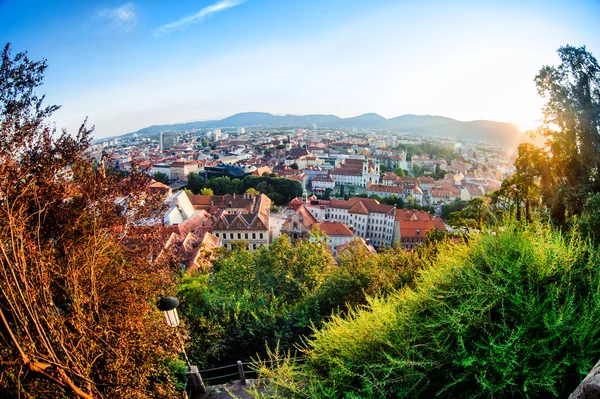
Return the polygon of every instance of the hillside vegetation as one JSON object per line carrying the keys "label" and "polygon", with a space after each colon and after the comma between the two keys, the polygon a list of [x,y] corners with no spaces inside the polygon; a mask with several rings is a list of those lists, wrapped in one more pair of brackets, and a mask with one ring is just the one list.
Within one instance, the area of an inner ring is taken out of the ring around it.
{"label": "hillside vegetation", "polygon": [[[438,256],[420,274],[414,288],[407,288],[386,298],[370,297],[368,307],[356,307],[345,316],[334,316],[307,341],[303,350],[307,358],[305,363],[297,365],[289,358],[274,369],[261,366],[262,377],[269,377],[274,397],[339,398],[401,398],[424,397],[459,398],[518,397],[566,397],[580,382],[600,356],[600,282],[598,253],[577,234],[564,235],[538,223],[525,225],[512,222],[502,228],[487,232],[468,244],[440,244]],[[282,353],[271,353],[271,358],[279,358]]]}

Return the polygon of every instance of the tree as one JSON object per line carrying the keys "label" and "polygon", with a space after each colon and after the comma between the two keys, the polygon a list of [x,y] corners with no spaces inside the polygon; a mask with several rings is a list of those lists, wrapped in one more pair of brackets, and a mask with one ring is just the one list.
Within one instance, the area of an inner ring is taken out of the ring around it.
{"label": "tree", "polygon": [[522,143],[518,149],[518,156],[515,162],[516,173],[508,179],[504,180],[500,189],[494,199],[495,203],[503,197],[507,199],[510,205],[508,206],[515,210],[517,220],[531,220],[531,213],[532,209],[537,208],[542,204],[542,196],[549,200],[554,185],[550,175],[548,154],[542,149],[535,146],[530,143]]}
{"label": "tree", "polygon": [[168,175],[162,172],[156,172],[153,176],[154,180],[155,180],[164,184],[168,184],[169,182],[169,180]]}
{"label": "tree", "polygon": [[448,220],[448,224],[457,229],[466,229],[467,231],[470,229],[476,229],[480,231],[483,230],[484,222],[489,219],[490,214],[489,207],[489,198],[474,198],[468,201],[467,200],[465,207],[461,210],[450,213]]}
{"label": "tree", "polygon": [[257,195],[262,194],[259,191],[254,188],[248,188],[245,192],[245,194]]}
{"label": "tree", "polygon": [[595,58],[583,47],[573,47],[568,45],[560,48],[558,52],[561,63],[558,67],[544,66],[535,78],[538,93],[547,100],[543,110],[544,115],[543,126],[537,131],[544,136],[550,154],[549,169],[556,184],[544,196],[544,202],[551,208],[553,218],[561,224],[567,217],[580,214],[589,194],[600,193],[600,68]]}
{"label": "tree", "polygon": [[213,190],[209,188],[202,188],[200,192],[201,195],[213,196],[214,194]]}
{"label": "tree", "polygon": [[298,170],[299,168],[298,164],[296,163],[292,163],[290,166],[291,170],[292,169]]}
{"label": "tree", "polygon": [[202,176],[198,173],[196,172],[190,172],[187,176],[187,188],[191,190],[194,194],[199,194],[204,186],[204,180]]}
{"label": "tree", "polygon": [[202,139],[201,144],[202,147],[204,148],[209,147],[209,143],[210,144],[208,140],[206,139]]}
{"label": "tree", "polygon": [[152,178],[135,167],[124,178],[102,163],[95,168],[87,154],[92,131],[83,123],[76,135],[60,134],[49,125],[48,119],[58,106],[45,106],[35,90],[42,84],[46,61],[30,61],[26,53],[19,53],[12,59],[9,44],[3,50],[0,71],[0,243],[0,392],[7,397],[51,398],[73,396],[81,398],[104,397],[176,397],[175,382],[168,366],[177,358],[177,338],[154,306],[157,296],[172,293],[174,275],[166,256],[158,257],[162,244],[146,223],[162,215],[161,198],[146,193]]}
{"label": "tree", "polygon": [[400,177],[405,177],[407,175],[405,171],[401,168],[396,168],[393,173]]}

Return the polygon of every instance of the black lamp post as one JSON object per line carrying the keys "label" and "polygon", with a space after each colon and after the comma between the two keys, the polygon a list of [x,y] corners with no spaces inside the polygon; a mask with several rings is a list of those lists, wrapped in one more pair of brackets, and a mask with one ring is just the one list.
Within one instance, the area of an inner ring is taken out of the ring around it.
{"label": "black lamp post", "polygon": [[[166,322],[170,327],[177,328],[179,325],[179,317],[176,309],[179,304],[178,298],[173,297],[163,297],[159,299],[157,306],[164,314]],[[207,392],[200,375],[197,367],[192,365],[191,364],[188,357],[182,340],[178,333],[177,334],[185,359],[187,366],[187,371],[188,385],[190,385],[194,391],[197,391],[203,393]]]}

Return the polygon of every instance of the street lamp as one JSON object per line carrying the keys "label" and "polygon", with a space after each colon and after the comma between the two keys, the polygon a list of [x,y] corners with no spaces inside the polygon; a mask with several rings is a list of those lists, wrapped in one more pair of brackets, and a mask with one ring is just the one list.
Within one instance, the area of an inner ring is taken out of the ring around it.
{"label": "street lamp", "polygon": [[174,328],[179,326],[179,319],[178,314],[176,309],[179,304],[178,298],[173,297],[162,297],[158,302],[157,306],[159,310],[163,311],[166,321],[167,325]]}
{"label": "street lamp", "polygon": [[[179,304],[178,298],[173,297],[161,297],[158,302],[157,307],[164,313],[166,322],[168,326],[175,328],[179,326],[179,317],[176,309]],[[187,366],[187,373],[188,383],[193,389],[206,394],[206,389],[196,366],[192,366],[187,355],[183,342],[176,329],[177,336],[180,341],[181,346]]]}

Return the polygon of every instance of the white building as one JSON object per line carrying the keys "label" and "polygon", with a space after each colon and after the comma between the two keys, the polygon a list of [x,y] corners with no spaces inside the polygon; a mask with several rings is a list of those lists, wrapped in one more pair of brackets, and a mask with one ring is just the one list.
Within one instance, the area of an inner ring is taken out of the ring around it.
{"label": "white building", "polygon": [[331,174],[334,180],[337,185],[351,185],[363,187],[366,187],[368,183],[378,183],[380,176],[380,165],[378,160],[346,158],[338,164]]}
{"label": "white building", "polygon": [[396,207],[389,205],[384,205],[373,199],[355,197],[348,200],[333,200],[329,201],[321,200],[311,200],[305,204],[306,209],[313,215],[317,221],[326,221],[343,222],[349,226],[355,235],[364,239],[369,239],[374,246],[391,246],[393,241],[393,233]]}
{"label": "white building", "polygon": [[330,175],[322,174],[321,175],[317,175],[313,177],[312,182],[312,189],[315,190],[321,190],[332,189],[332,191],[335,187],[335,181]]}
{"label": "white building", "polygon": [[339,247],[353,240],[354,236],[353,231],[344,223],[339,222],[323,221],[325,222],[316,223],[315,226],[320,230],[327,235],[328,239],[328,245],[330,250],[334,256],[337,256],[337,252],[336,247]]}

